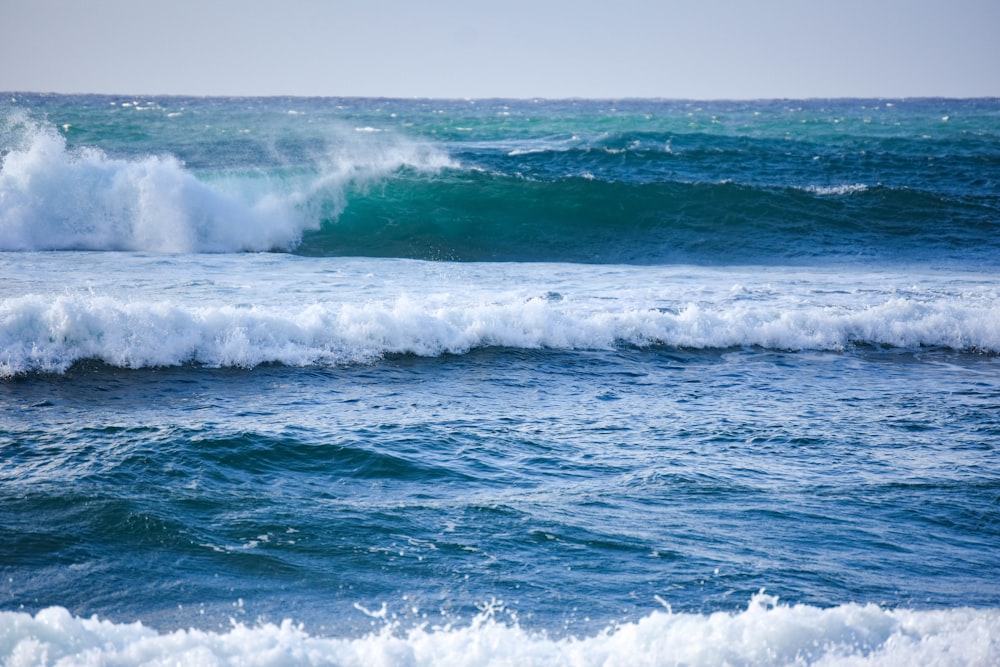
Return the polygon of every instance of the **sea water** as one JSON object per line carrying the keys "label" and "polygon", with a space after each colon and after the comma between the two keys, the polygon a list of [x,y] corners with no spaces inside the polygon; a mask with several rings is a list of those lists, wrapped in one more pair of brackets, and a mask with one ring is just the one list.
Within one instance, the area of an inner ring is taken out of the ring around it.
{"label": "sea water", "polygon": [[980,664],[1000,662],[1000,100],[624,101],[149,98],[4,94],[0,119],[0,654],[6,664],[577,664]]}

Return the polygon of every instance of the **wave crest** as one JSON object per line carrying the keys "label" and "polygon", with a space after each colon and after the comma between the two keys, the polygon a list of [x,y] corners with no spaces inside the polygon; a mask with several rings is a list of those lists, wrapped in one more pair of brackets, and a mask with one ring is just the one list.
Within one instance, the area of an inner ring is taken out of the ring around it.
{"label": "wave crest", "polygon": [[280,175],[256,173],[208,175],[203,181],[172,155],[116,158],[96,148],[71,149],[57,129],[14,115],[6,118],[1,133],[4,153],[0,173],[0,250],[121,250],[163,252],[224,252],[290,250],[297,246],[304,231],[318,228],[324,216],[342,211],[346,187],[375,180],[403,167],[434,170],[452,164],[448,158],[431,148],[397,138],[340,145],[313,168],[301,173]]}
{"label": "wave crest", "polygon": [[430,357],[488,347],[571,350],[612,349],[621,345],[706,349],[751,346],[781,350],[842,350],[854,344],[906,348],[929,346],[1000,354],[1000,306],[892,298],[878,305],[850,307],[803,306],[789,311],[774,304],[685,305],[677,309],[624,308],[610,311],[543,297],[474,303],[422,301],[403,296],[392,301],[351,304],[324,302],[292,307],[191,306],[164,301],[137,302],[90,295],[57,297],[27,296],[0,301],[0,377],[30,372],[62,372],[78,361],[95,359],[117,367],[136,368],[196,363],[211,366],[251,367],[273,362],[296,366],[373,362],[386,354],[411,354]]}

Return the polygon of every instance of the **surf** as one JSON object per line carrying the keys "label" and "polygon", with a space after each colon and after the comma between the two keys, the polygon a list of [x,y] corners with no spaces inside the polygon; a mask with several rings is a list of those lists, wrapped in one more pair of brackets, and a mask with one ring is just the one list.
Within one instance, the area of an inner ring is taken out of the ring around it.
{"label": "surf", "polygon": [[316,635],[292,621],[246,625],[233,619],[230,629],[159,632],[138,623],[116,623],[95,617],[77,618],[61,607],[46,608],[33,615],[21,612],[0,612],[0,655],[10,667],[44,664],[190,664],[345,665],[402,664],[418,666],[526,664],[559,666],[623,664],[686,665],[752,664],[759,665],[901,665],[924,664],[973,666],[994,664],[1000,655],[1000,611],[964,608],[945,610],[884,609],[874,605],[846,604],[829,608],[780,604],[776,598],[760,593],[741,611],[705,614],[655,611],[635,622],[619,624],[591,636],[552,637],[504,619],[503,603],[491,602],[469,623],[406,626],[386,615],[386,609],[370,613],[382,626],[359,638]]}
{"label": "surf", "polygon": [[[754,348],[790,352],[814,350],[843,353],[866,348],[913,350],[936,348],[975,354],[1000,355],[1000,312],[994,287],[976,282],[977,274],[950,277],[954,286],[944,291],[931,277],[879,275],[854,277],[849,284],[843,275],[773,269],[770,282],[760,283],[753,270],[613,267],[596,277],[585,266],[550,264],[516,266],[391,260],[340,260],[335,274],[325,261],[305,258],[234,257],[230,266],[200,255],[172,257],[166,270],[155,256],[124,255],[107,259],[106,273],[123,277],[112,290],[89,279],[74,287],[71,272],[52,277],[45,271],[54,259],[37,258],[36,276],[24,275],[28,285],[56,279],[61,293],[45,295],[11,285],[0,301],[0,376],[11,377],[28,373],[63,373],[79,362],[95,360],[120,368],[151,368],[192,364],[213,367],[253,368],[270,362],[299,367],[370,363],[391,355],[439,357],[489,348],[568,351],[666,348],[704,350]],[[233,298],[221,303],[203,301],[197,293],[206,281]],[[202,281],[157,284],[152,277],[176,272],[202,276]],[[72,253],[88,277],[97,258]],[[248,270],[266,287],[243,286]],[[842,290],[824,289],[829,280],[840,281]],[[676,291],[694,280],[698,291]]]}
{"label": "surf", "polygon": [[0,251],[68,250],[225,253],[255,251],[290,251],[299,245],[304,231],[319,228],[324,218],[335,219],[343,208],[346,188],[358,189],[404,167],[434,170],[448,164],[448,159],[414,142],[401,141],[372,145],[350,144],[304,168],[282,161],[267,168],[192,170],[173,154],[115,157],[95,146],[69,148],[66,137],[52,125],[34,120],[24,113],[12,113],[3,119],[0,173]]}

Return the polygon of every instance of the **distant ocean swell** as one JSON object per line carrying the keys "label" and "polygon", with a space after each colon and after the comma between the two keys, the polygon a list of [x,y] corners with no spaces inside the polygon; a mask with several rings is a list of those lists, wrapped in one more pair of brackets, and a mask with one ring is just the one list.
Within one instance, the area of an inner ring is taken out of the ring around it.
{"label": "distant ocean swell", "polygon": [[564,261],[642,263],[685,262],[740,263],[851,259],[988,258],[1000,250],[995,218],[1000,203],[988,194],[949,193],[852,182],[801,185],[673,180],[668,175],[648,180],[641,164],[630,171],[640,180],[624,181],[578,169],[576,160],[549,166],[550,173],[522,173],[516,164],[499,164],[500,171],[451,158],[441,149],[395,137],[372,143],[347,143],[332,154],[312,155],[309,162],[238,169],[193,170],[171,154],[113,158],[97,148],[69,149],[63,136],[48,125],[8,118],[0,182],[0,250],[121,250],[167,252],[293,251],[304,255],[339,255],[485,261]]}
{"label": "distant ocean swell", "polygon": [[577,306],[558,295],[500,301],[442,303],[403,296],[393,301],[358,304],[317,303],[299,307],[192,306],[163,301],[143,302],[89,295],[49,297],[27,296],[0,301],[0,378],[28,372],[61,372],[81,360],[99,360],[110,365],[131,368],[194,364],[247,367],[273,362],[297,366],[369,362],[390,353],[432,356],[463,353],[485,347],[572,349],[612,349],[618,346],[661,346],[701,349],[753,346],[781,350],[842,350],[851,346],[934,347],[994,354],[1000,353],[1000,305],[990,300],[888,298],[874,305],[788,307],[766,302],[707,304],[688,303],[675,308],[643,308],[621,305],[616,309]]}
{"label": "distant ocean swell", "polygon": [[661,611],[590,637],[553,639],[493,619],[503,611],[491,606],[465,627],[420,627],[398,633],[387,620],[382,631],[353,639],[313,636],[292,621],[251,627],[235,623],[227,633],[190,629],[161,634],[139,623],[115,624],[105,620],[73,618],[64,608],[47,608],[34,615],[0,611],[0,652],[9,667],[43,664],[167,664],[324,665],[480,665],[523,664],[552,666],[625,664],[701,666],[732,664],[777,665],[955,665],[987,667],[1000,655],[1000,614],[991,610],[956,609],[940,611],[885,610],[873,605],[846,605],[823,609],[803,605],[787,606],[766,595],[756,595],[745,612],[704,615]]}

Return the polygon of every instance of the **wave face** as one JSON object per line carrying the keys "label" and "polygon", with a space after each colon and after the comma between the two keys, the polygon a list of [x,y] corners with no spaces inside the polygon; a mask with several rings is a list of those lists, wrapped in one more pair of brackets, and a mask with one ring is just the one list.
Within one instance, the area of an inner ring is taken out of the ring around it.
{"label": "wave face", "polygon": [[72,98],[27,96],[6,104],[0,150],[0,250],[88,249],[169,252],[291,251],[307,255],[343,255],[486,261],[575,261],[609,263],[762,263],[918,260],[987,263],[1000,252],[1000,137],[995,131],[996,101],[833,102],[813,105],[652,102],[444,102],[384,100],[197,100],[124,101],[98,97]]}
{"label": "wave face", "polygon": [[661,665],[906,665],[925,664],[987,667],[1000,659],[1000,612],[959,609],[944,611],[883,610],[875,606],[846,605],[827,609],[779,605],[774,598],[758,594],[744,612],[706,615],[659,612],[586,638],[553,639],[493,620],[495,609],[489,609],[466,626],[394,632],[388,623],[383,631],[355,639],[315,637],[291,622],[253,627],[237,624],[226,632],[183,630],[162,634],[138,624],[122,625],[96,619],[73,618],[64,608],[48,608],[33,615],[0,611],[0,655],[10,667],[44,664],[151,664],[340,665],[404,664],[413,666],[527,664],[552,666],[626,664]]}
{"label": "wave face", "polygon": [[1000,250],[996,240],[997,212],[973,200],[940,197],[937,193],[853,185],[820,189],[674,181],[630,183],[572,176],[553,181],[534,181],[508,175],[460,172],[439,177],[395,178],[376,192],[354,194],[339,217],[306,234],[298,251],[310,255],[348,255],[482,261],[558,261],[647,264],[696,262],[743,263],[936,257],[958,258],[971,254],[983,258]]}

